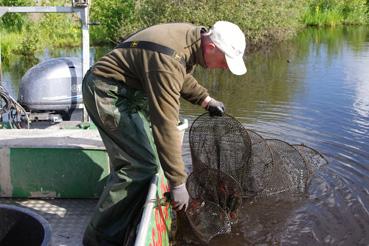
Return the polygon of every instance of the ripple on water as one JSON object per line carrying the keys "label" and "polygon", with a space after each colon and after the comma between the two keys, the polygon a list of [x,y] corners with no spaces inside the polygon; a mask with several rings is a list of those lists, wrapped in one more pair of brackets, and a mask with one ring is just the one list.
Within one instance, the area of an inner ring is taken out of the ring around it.
{"label": "ripple on water", "polygon": [[325,244],[332,245],[359,245],[369,240],[367,233],[369,228],[367,223],[368,215],[366,208],[360,200],[363,195],[367,197],[363,192],[353,189],[354,185],[350,184],[331,169],[327,168],[319,173],[312,181],[309,191],[309,197],[299,209],[288,220],[286,227],[281,236],[281,242],[287,245],[291,244],[306,245],[321,245]]}
{"label": "ripple on water", "polygon": [[292,197],[272,197],[253,200],[245,201],[240,212],[240,220],[238,224],[234,225],[231,234],[219,236],[213,239],[209,244],[214,246],[227,245],[334,245],[365,245],[369,240],[369,226],[368,222],[369,216],[369,210],[368,206],[369,202],[368,191],[365,187],[360,187],[355,179],[347,179],[336,169],[329,166],[320,169],[310,181],[309,188],[306,196]]}
{"label": "ripple on water", "polygon": [[[365,245],[369,240],[369,192],[367,188],[368,166],[358,161],[368,153],[344,137],[342,142],[336,139],[342,139],[339,135],[334,136],[332,140],[327,140],[330,135],[325,135],[326,140],[322,148],[317,149],[324,152],[329,148],[329,153],[326,157],[330,161],[329,165],[319,170],[310,182],[307,196],[291,199],[293,200],[272,198],[246,201],[240,213],[240,220],[238,224],[234,225],[231,234],[219,236],[213,239],[209,244],[214,246],[223,245],[271,245],[275,244],[282,245]],[[264,125],[259,122],[254,129],[265,137],[281,137],[280,131],[281,129],[271,123]],[[307,144],[315,140],[307,133],[305,139],[300,132],[306,131],[295,126],[292,131],[287,126],[282,131],[291,132],[293,136],[298,136]],[[191,160],[188,142],[185,138],[184,147],[188,167]],[[279,129],[271,134],[270,129]],[[314,133],[319,136],[319,132]]]}

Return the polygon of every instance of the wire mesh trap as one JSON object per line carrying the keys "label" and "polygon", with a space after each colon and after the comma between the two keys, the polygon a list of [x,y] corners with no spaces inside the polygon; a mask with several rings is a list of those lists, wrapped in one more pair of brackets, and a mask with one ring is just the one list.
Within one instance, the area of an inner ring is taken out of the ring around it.
{"label": "wire mesh trap", "polygon": [[196,200],[192,200],[189,207],[186,212],[186,215],[194,231],[199,238],[206,243],[208,243],[214,237],[221,234],[225,234],[231,232],[231,223],[228,216],[224,210],[217,204],[209,201],[204,201],[200,202]]}
{"label": "wire mesh trap", "polygon": [[202,241],[209,242],[214,236],[231,232],[231,225],[238,221],[238,211],[242,204],[242,199],[262,198],[295,194],[304,194],[307,190],[307,186],[309,179],[319,168],[328,163],[326,159],[317,151],[304,145],[292,145],[284,141],[276,139],[265,139],[254,131],[244,128],[241,123],[229,115],[225,115],[221,117],[212,117],[205,113],[197,118],[190,127],[189,138],[193,171],[188,177],[186,185],[192,200],[186,214],[192,227]]}
{"label": "wire mesh trap", "polygon": [[256,195],[261,193],[264,189],[265,183],[271,175],[272,168],[270,168],[273,164],[273,160],[272,153],[269,146],[264,138],[257,133],[251,130],[247,129],[247,133],[249,134],[251,141],[251,145],[252,153],[249,164],[245,170],[244,179],[242,186],[244,194],[244,197],[252,197]]}
{"label": "wire mesh trap", "polygon": [[235,179],[219,170],[209,168],[205,168],[200,171],[191,173],[188,178],[186,183],[187,189],[191,198],[190,205],[186,212],[187,217],[194,231],[201,240],[207,243],[214,237],[221,234],[229,233],[231,230],[231,224],[237,222],[238,209],[239,209],[242,203],[242,189],[238,182]]}
{"label": "wire mesh trap", "polygon": [[265,196],[269,196],[278,194],[283,193],[293,193],[295,194],[305,192],[308,175],[308,170],[306,167],[305,161],[299,152],[291,145],[281,140],[273,139],[267,139],[266,142],[270,149],[272,154],[272,164],[267,167],[269,175],[263,180],[263,184],[264,188],[259,195]]}
{"label": "wire mesh trap", "polygon": [[316,171],[320,169],[322,167],[328,164],[328,160],[320,153],[316,150],[312,148],[302,144],[297,144],[292,147],[296,148],[304,159],[307,168],[309,173],[309,179],[314,175]]}
{"label": "wire mesh trap", "polygon": [[211,117],[207,112],[197,118],[193,123],[190,129],[189,136],[189,141],[191,152],[193,170],[198,171],[206,168],[210,168],[220,170],[234,178],[238,182],[242,184],[244,177],[244,170],[247,169],[251,155],[251,140],[245,128],[243,128],[242,124],[232,117],[228,115],[224,115],[223,117]]}
{"label": "wire mesh trap", "polygon": [[216,204],[229,215],[230,219],[232,220],[236,219],[237,211],[241,205],[242,201],[242,188],[236,180],[230,176],[219,170],[207,168],[197,172],[193,172],[188,178],[186,185],[189,194],[193,202],[195,203],[211,202]]}

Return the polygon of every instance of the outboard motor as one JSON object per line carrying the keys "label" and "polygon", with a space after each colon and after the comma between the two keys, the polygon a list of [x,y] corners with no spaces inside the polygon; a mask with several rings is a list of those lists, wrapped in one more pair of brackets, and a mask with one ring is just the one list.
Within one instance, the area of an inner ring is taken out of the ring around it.
{"label": "outboard motor", "polygon": [[21,80],[20,84],[18,102],[28,111],[30,111],[30,121],[46,120],[54,122],[58,122],[64,120],[71,120],[73,115],[79,115],[76,117],[82,117],[83,113],[82,109],[83,104],[81,88],[82,84],[82,68],[80,58],[74,57],[63,57],[59,58],[52,58],[40,63],[28,70]]}

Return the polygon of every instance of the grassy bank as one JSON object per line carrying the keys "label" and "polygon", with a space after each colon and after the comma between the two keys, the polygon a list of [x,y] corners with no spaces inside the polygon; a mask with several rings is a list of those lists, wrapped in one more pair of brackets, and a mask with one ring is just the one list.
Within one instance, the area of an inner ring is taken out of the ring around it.
{"label": "grassy bank", "polygon": [[[3,62],[6,64],[18,55],[32,59],[35,53],[36,52],[47,47],[53,48],[62,47],[73,47],[80,44],[80,31],[78,17],[74,14],[17,14],[11,13],[3,16],[0,20],[0,42]],[[0,0],[0,6],[31,6],[35,5],[35,1],[31,0]],[[65,1],[61,0],[57,0],[55,1],[38,1],[38,5],[43,6],[63,6]]]}
{"label": "grassy bank", "polygon": [[[116,40],[122,35],[126,35],[132,32],[158,23],[175,22],[189,22],[200,25],[211,26],[216,20],[227,20],[238,24],[245,32],[248,39],[248,48],[266,45],[272,42],[283,40],[292,36],[301,25],[299,19],[306,5],[304,0],[282,0],[278,1],[262,0],[257,1],[251,0],[219,0],[215,1],[201,0],[160,0],[160,5],[158,0],[137,0],[133,3],[129,4],[130,12],[120,12],[120,17],[121,21],[118,30],[114,30],[114,27],[102,25],[98,27],[93,27],[93,32],[104,34],[100,36],[109,38],[101,38],[93,41],[103,43],[110,40]],[[100,16],[94,14],[93,2],[91,14],[92,18]],[[107,2],[114,3],[121,1],[119,0],[107,0]],[[98,1],[95,1],[95,5],[98,5]],[[109,15],[106,11],[104,15]]]}
{"label": "grassy bank", "polygon": [[364,24],[368,23],[369,19],[368,14],[369,1],[365,0],[310,0],[308,7],[303,15],[302,19],[304,24],[310,26],[335,26],[344,24],[349,25],[357,25]]}
{"label": "grassy bank", "polygon": [[[314,25],[318,26],[348,24],[362,24],[368,22],[368,12],[369,0],[282,0],[278,1],[262,0],[218,0],[214,1],[202,0],[93,0],[90,9],[90,18],[92,22],[100,22],[99,26],[91,26],[90,31],[92,45],[113,45],[119,38],[132,32],[154,24],[168,22],[190,22],[207,26],[211,26],[216,20],[227,20],[237,23],[246,34],[248,41],[248,50],[268,46],[273,43],[288,39],[292,36],[301,28],[307,25]],[[48,47],[61,47],[76,46],[80,44],[79,20],[75,15],[55,14],[40,14],[24,15],[8,14],[1,19],[1,36],[2,56],[5,61],[14,54],[31,55],[36,51]],[[30,6],[36,3],[32,0],[0,0],[0,6]],[[37,5],[70,5],[70,0],[40,0]]]}

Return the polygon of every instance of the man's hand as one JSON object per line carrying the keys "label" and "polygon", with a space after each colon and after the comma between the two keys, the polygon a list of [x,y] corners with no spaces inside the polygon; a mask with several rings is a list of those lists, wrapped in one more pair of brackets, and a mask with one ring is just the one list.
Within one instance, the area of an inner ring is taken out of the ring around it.
{"label": "man's hand", "polygon": [[212,98],[211,99],[208,103],[206,107],[206,108],[209,112],[210,116],[223,116],[225,111],[225,108],[223,103]]}
{"label": "man's hand", "polygon": [[181,209],[187,210],[188,205],[189,201],[189,196],[188,192],[186,188],[186,184],[185,183],[178,186],[171,188],[171,201],[173,208],[177,211],[183,210]]}

